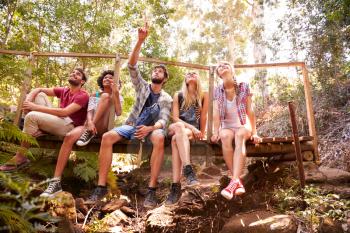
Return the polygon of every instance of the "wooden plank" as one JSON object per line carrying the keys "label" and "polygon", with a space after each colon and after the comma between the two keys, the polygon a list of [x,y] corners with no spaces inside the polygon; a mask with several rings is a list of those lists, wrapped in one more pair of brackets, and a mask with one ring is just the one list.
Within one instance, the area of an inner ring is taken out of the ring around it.
{"label": "wooden plank", "polygon": [[[260,144],[263,143],[275,143],[292,142],[294,141],[293,137],[263,137],[261,140]],[[299,136],[299,141],[311,141],[315,138],[311,136],[301,136],[300,138]],[[249,143],[253,143],[250,141],[246,142]]]}
{"label": "wooden plank", "polygon": [[288,67],[303,66],[304,64],[304,62],[282,62],[280,63],[272,63],[254,64],[235,64],[234,67],[239,69],[256,68],[269,68],[284,67]]}
{"label": "wooden plank", "polygon": [[22,51],[10,50],[0,49],[0,54],[16,55],[26,56],[30,56],[30,52]]}
{"label": "wooden plank", "polygon": [[288,102],[288,105],[290,114],[290,118],[292,127],[292,131],[293,135],[295,152],[299,175],[300,185],[300,190],[302,198],[304,197],[303,190],[305,187],[305,174],[303,165],[303,161],[301,152],[301,148],[299,139],[299,135],[298,130],[296,118],[295,107],[293,103],[294,102]]}
{"label": "wooden plank", "polygon": [[[35,52],[35,56],[57,57],[71,57],[98,58],[115,58],[115,54],[106,54],[86,53],[72,53],[52,52]],[[170,65],[185,67],[204,70],[209,70],[209,66],[188,63],[182,62],[170,61],[162,60],[154,58],[143,57],[139,57],[139,61],[154,63]],[[120,55],[121,60],[122,59],[128,59],[128,55]]]}
{"label": "wooden plank", "polygon": [[212,135],[213,127],[213,104],[214,98],[213,100],[214,86],[214,78],[215,66],[211,66],[210,68],[209,75],[209,94],[208,92],[209,97],[208,114],[207,134],[207,139],[209,143]]}
{"label": "wooden plank", "polygon": [[22,111],[23,103],[25,100],[31,84],[32,78],[32,68],[34,67],[35,57],[31,54],[29,57],[29,64],[27,68],[25,73],[25,77],[22,84],[20,96],[18,100],[17,109],[15,117],[14,122],[15,125],[19,126],[22,114]]}
{"label": "wooden plank", "polygon": [[314,137],[313,141],[314,145],[315,161],[316,163],[320,163],[320,158],[318,150],[318,139],[316,130],[314,113],[313,108],[312,97],[312,93],[310,84],[308,76],[308,72],[305,63],[302,67],[303,80],[304,84],[304,88],[306,103],[307,117],[310,136]]}
{"label": "wooden plank", "polygon": [[[257,145],[251,144],[247,144],[247,149],[248,157],[269,157],[278,154],[283,154],[290,153],[294,152],[294,146],[289,141],[284,143],[258,144]],[[221,144],[213,144],[203,140],[204,141],[191,141],[191,156],[205,156],[207,153],[211,156],[216,156],[221,155]],[[126,153],[137,154],[139,151],[140,145],[138,140],[130,141],[125,140],[114,144],[113,148],[113,152],[118,153]],[[38,142],[40,147],[50,149],[60,149],[62,141],[62,137],[49,136],[46,136],[38,138]],[[84,147],[79,147],[74,145],[73,150],[79,151],[98,152],[100,147],[100,139],[93,139],[93,141]],[[313,143],[310,141],[302,141],[301,144],[301,151],[313,151]],[[149,143],[144,143],[143,148],[143,155],[149,155],[152,149],[152,145]],[[171,141],[167,140],[165,144],[165,154],[171,154]]]}
{"label": "wooden plank", "polygon": [[[115,58],[115,54],[109,54],[87,53],[65,52],[33,52],[33,55],[37,56],[50,57],[70,57],[77,58],[75,57],[94,58]],[[275,63],[253,64],[235,64],[234,67],[238,69],[257,68],[267,68],[286,67],[303,66],[305,62],[281,62],[279,63]],[[140,57],[139,60],[141,61],[155,63],[171,65],[185,67],[198,69],[205,70],[209,71],[210,67],[205,65],[187,63],[183,62],[169,61],[152,58]],[[18,55],[29,56],[31,52],[0,49],[0,54],[7,54]],[[120,55],[120,59],[128,59],[128,55]]]}

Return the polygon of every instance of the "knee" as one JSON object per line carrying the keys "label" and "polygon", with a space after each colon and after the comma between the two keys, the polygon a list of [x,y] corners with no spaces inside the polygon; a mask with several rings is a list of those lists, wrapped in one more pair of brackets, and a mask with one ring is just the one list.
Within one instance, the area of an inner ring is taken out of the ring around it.
{"label": "knee", "polygon": [[173,124],[174,130],[176,134],[183,133],[185,129],[185,125],[181,122],[177,122]]}
{"label": "knee", "polygon": [[68,132],[64,138],[63,143],[67,143],[74,144],[75,140],[76,137],[70,132],[69,133]]}
{"label": "knee", "polygon": [[232,137],[227,133],[220,133],[220,138],[223,144],[224,143],[231,143],[232,141]]}
{"label": "knee", "polygon": [[162,147],[164,146],[165,138],[165,136],[163,134],[159,133],[153,133],[151,137],[151,141],[153,145],[153,146]]}
{"label": "knee", "polygon": [[235,141],[239,141],[240,142],[244,141],[247,136],[248,132],[249,131],[242,130],[238,130],[240,131],[236,132],[235,137]]}
{"label": "knee", "polygon": [[103,134],[102,137],[101,144],[107,145],[111,145],[114,144],[113,137],[114,136],[113,133],[109,132],[107,132]]}
{"label": "knee", "polygon": [[110,96],[108,93],[102,93],[100,97],[100,100],[109,100]]}

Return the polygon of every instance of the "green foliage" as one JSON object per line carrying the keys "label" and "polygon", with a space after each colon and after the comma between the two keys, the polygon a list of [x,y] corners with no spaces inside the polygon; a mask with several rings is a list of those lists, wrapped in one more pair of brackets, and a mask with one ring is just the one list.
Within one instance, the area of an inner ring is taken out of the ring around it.
{"label": "green foliage", "polygon": [[47,222],[53,222],[58,220],[49,216],[48,212],[42,212],[41,210],[44,204],[43,200],[32,194],[34,190],[43,185],[43,183],[35,184],[30,183],[28,180],[23,180],[17,181],[13,179],[10,175],[0,172],[1,186],[5,189],[0,196],[0,225],[5,226],[3,229],[6,229],[10,232],[36,232],[37,230],[34,223]]}
{"label": "green foliage", "polygon": [[38,144],[35,138],[31,137],[31,136],[24,133],[16,126],[0,118],[0,160],[7,160],[9,154],[12,154],[19,150],[29,156],[33,157],[30,151],[27,150],[13,143],[17,143],[26,142],[34,146],[38,146]]}
{"label": "green foliage", "polygon": [[90,182],[95,180],[97,176],[98,172],[98,157],[97,153],[91,152],[75,152],[76,154],[75,167],[74,165],[73,171],[74,175],[78,177],[86,182]]}
{"label": "green foliage", "polygon": [[299,183],[295,181],[293,186],[285,189],[281,188],[275,189],[274,193],[274,197],[277,201],[277,207],[280,211],[285,212],[295,212],[295,214],[305,222],[309,223],[310,226],[315,230],[318,226],[322,218],[329,217],[335,220],[343,221],[347,218],[346,214],[350,209],[350,201],[345,199],[340,199],[339,195],[334,194],[330,193],[328,194],[324,194],[321,189],[312,185],[307,185],[304,190],[304,200],[306,204],[306,208],[302,209],[303,200],[298,190]]}

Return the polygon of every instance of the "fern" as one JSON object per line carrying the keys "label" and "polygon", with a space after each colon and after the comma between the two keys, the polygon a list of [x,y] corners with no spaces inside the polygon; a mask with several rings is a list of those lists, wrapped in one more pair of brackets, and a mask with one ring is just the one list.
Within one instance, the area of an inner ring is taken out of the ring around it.
{"label": "fern", "polygon": [[0,119],[0,141],[13,142],[26,142],[33,146],[38,146],[38,144],[36,140],[31,136],[22,132],[19,128],[11,123],[7,122],[3,119]]}
{"label": "fern", "polygon": [[33,184],[26,180],[15,181],[11,175],[0,172],[0,176],[1,186],[6,190],[0,196],[0,223],[6,226],[2,229],[12,232],[36,232],[35,226],[34,228],[31,222],[38,222],[36,221],[47,222],[55,222],[58,220],[53,218],[46,212],[40,212],[44,204],[43,199],[33,196],[32,193],[33,191],[39,189],[37,188],[47,182],[47,181],[37,184]]}
{"label": "fern", "polygon": [[97,153],[93,152],[76,152],[76,163],[78,163],[74,166],[73,171],[74,175],[75,175],[80,178],[86,182],[89,182],[95,180],[97,176],[98,170],[98,158]]}

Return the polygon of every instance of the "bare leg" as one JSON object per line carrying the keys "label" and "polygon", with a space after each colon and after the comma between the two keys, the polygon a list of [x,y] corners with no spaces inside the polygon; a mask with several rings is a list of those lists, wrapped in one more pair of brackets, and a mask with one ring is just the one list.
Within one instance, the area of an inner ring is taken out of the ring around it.
{"label": "bare leg", "polygon": [[149,184],[149,187],[156,187],[157,183],[157,180],[160,172],[164,157],[164,145],[165,137],[162,130],[156,130],[154,131],[153,131],[150,137],[151,141],[153,145],[153,149],[150,162],[151,164],[151,176]]}
{"label": "bare leg", "polygon": [[93,120],[94,124],[96,124],[106,113],[106,112],[110,106],[110,98],[109,94],[105,93],[103,93],[100,98]]}
{"label": "bare leg", "polygon": [[179,122],[178,122],[169,126],[170,129],[174,131],[175,135],[173,137],[177,138],[176,139],[177,148],[182,162],[183,166],[191,164],[190,163],[190,138],[192,138],[192,131],[186,128],[185,127],[183,123]]}
{"label": "bare leg", "polygon": [[232,175],[233,173],[233,149],[232,144],[234,136],[234,132],[230,129],[222,129],[219,134],[220,134],[220,138],[222,143],[222,146],[223,156],[226,164]]}
{"label": "bare leg", "polygon": [[235,134],[235,147],[234,156],[233,161],[234,159],[233,175],[233,179],[235,179],[239,178],[242,173],[242,171],[244,167],[246,159],[246,140],[248,140],[251,134],[251,132],[242,126]]}
{"label": "bare leg", "polygon": [[172,143],[171,141],[172,149],[172,167],[173,179],[173,183],[178,183],[180,182],[181,174],[181,169],[182,165],[181,161],[177,147],[176,138],[174,137],[172,137]]}
{"label": "bare leg", "polygon": [[69,156],[72,150],[74,143],[78,140],[84,129],[84,127],[82,126],[78,126],[71,131],[65,136],[59,152],[58,158],[54,175],[54,177],[61,177],[61,176],[69,158]]}
{"label": "bare leg", "polygon": [[107,176],[112,162],[112,158],[113,144],[121,140],[123,138],[116,131],[112,130],[103,134],[99,153],[99,176],[98,185],[105,186],[107,182]]}

